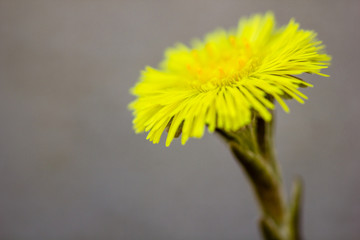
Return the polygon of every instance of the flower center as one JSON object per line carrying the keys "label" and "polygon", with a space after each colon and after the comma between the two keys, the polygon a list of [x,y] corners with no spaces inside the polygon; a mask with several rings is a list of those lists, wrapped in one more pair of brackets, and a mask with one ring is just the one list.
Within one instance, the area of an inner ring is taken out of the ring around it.
{"label": "flower center", "polygon": [[193,49],[191,52],[191,59],[186,66],[188,74],[188,82],[191,87],[207,90],[222,86],[227,86],[239,81],[250,65],[253,54],[251,47],[248,41],[245,39],[240,40],[235,38],[234,36],[230,36],[225,40],[214,43],[212,42],[206,44],[202,49]]}

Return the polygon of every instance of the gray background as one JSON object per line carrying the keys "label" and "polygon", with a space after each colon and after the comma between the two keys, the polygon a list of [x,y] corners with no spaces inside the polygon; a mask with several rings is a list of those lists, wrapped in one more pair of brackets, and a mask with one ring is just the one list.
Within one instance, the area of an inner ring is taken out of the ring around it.
{"label": "gray background", "polygon": [[304,231],[306,238],[319,240],[360,239],[360,207],[359,110],[360,1],[189,1],[87,1],[83,0],[45,1],[8,1],[0,0],[0,239],[121,239],[128,240],[157,239],[207,239],[260,239],[257,227],[258,211],[246,179],[224,144],[215,136],[207,134],[202,140],[191,139],[184,147],[176,140],[170,148],[164,148],[164,138],[158,146],[145,140],[145,135],[135,135],[132,130],[132,117],[126,106],[133,98],[127,91],[138,80],[139,72],[146,65],[156,66],[162,57],[163,50],[178,41],[187,42],[194,37],[199,37],[219,26],[228,27],[235,26],[240,16],[273,9],[280,24],[284,24],[293,16],[304,28],[316,30],[334,59],[328,72],[332,78],[306,76],[316,87],[304,91],[310,98],[305,105],[290,102],[291,114],[285,114],[280,108],[277,114],[277,152],[284,171],[287,190],[293,177],[300,174],[305,179],[306,187],[304,215]]}

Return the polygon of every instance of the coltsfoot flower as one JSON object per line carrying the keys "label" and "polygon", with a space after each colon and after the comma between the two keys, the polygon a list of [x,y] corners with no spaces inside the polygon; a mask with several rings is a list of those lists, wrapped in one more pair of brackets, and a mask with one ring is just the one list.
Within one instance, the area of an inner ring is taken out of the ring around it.
{"label": "coltsfoot flower", "polygon": [[285,26],[276,29],[274,15],[270,12],[264,15],[255,15],[247,19],[241,19],[237,28],[226,31],[221,28],[206,35],[203,40],[196,39],[191,42],[190,47],[180,43],[166,50],[164,59],[158,69],[147,67],[142,71],[140,80],[131,91],[138,98],[129,105],[134,115],[134,128],[137,133],[149,131],[147,138],[154,143],[158,143],[164,130],[168,130],[166,146],[170,145],[174,137],[182,133],[181,141],[184,145],[189,137],[202,138],[206,125],[211,133],[217,128],[227,131],[235,131],[248,124],[255,113],[268,122],[273,117],[269,111],[274,108],[274,103],[269,99],[275,99],[287,113],[289,110],[282,98],[289,97],[293,98],[302,104],[307,97],[297,89],[312,85],[295,76],[304,73],[310,73],[326,76],[319,71],[329,66],[330,58],[324,51],[324,45],[318,40],[314,31],[300,29],[298,24],[293,19]]}

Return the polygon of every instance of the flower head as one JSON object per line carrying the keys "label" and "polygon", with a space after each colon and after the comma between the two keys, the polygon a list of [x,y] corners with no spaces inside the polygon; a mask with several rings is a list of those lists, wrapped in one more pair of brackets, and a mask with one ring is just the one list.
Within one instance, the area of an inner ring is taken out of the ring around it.
{"label": "flower head", "polygon": [[138,98],[130,104],[135,118],[133,122],[136,132],[150,131],[147,138],[154,143],[158,143],[164,130],[168,130],[166,145],[170,145],[173,138],[182,133],[181,141],[184,145],[189,137],[202,138],[206,125],[211,133],[217,128],[227,131],[235,131],[249,123],[254,113],[266,120],[271,120],[272,116],[268,109],[274,109],[274,102],[268,99],[276,99],[286,112],[290,111],[282,98],[290,96],[302,104],[307,97],[297,89],[312,85],[295,76],[304,73],[312,73],[324,76],[320,71],[329,65],[330,57],[323,52],[324,45],[316,39],[316,32],[300,29],[298,24],[292,19],[287,25],[276,29],[273,13],[268,13],[264,15],[255,15],[248,19],[241,19],[237,28],[227,31],[220,29],[206,35],[203,40],[196,39],[191,42],[190,47],[180,43],[166,50],[164,59],[158,69],[146,67],[142,74],[139,82],[131,91]]}

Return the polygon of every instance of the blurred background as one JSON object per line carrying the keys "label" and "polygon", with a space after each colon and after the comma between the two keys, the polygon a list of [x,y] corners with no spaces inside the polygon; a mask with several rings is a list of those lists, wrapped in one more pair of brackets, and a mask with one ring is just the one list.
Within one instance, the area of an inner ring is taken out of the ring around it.
{"label": "blurred background", "polygon": [[305,76],[316,87],[303,90],[310,97],[305,105],[290,101],[291,115],[277,110],[277,153],[283,169],[288,193],[293,177],[301,175],[305,181],[304,234],[306,239],[355,240],[360,239],[360,179],[359,138],[360,98],[359,94],[360,34],[360,1],[284,1],[279,0],[265,1],[220,1],[214,0],[154,1],[76,0],[50,1],[0,0],[0,240],[71,239],[175,240],[260,239],[257,224],[259,213],[246,178],[223,143],[217,136],[206,134],[203,139],[191,139],[184,147],[176,140],[169,149],[164,147],[164,138],[158,146],[145,140],[145,135],[134,135],[132,128],[132,116],[126,105],[134,99],[128,90],[136,83],[140,71],[147,65],[156,66],[162,58],[163,50],[177,42],[187,42],[218,27],[235,27],[240,17],[269,10],[274,10],[279,25],[285,24],[294,16],[303,28],[316,30],[333,57],[332,66],[326,72],[332,77]]}

